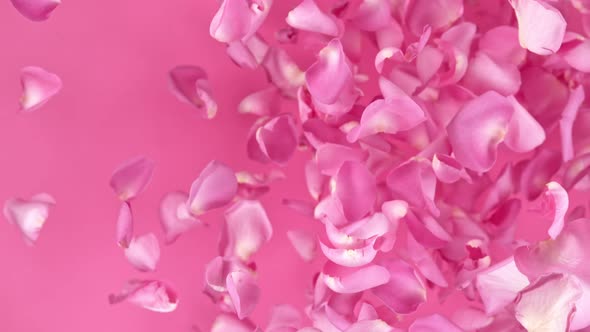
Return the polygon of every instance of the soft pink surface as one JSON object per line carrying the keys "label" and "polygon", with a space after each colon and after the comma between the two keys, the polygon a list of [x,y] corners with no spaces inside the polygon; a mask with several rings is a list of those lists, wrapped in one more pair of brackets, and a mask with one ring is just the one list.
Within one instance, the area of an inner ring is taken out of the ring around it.
{"label": "soft pink surface", "polygon": [[[226,55],[224,47],[209,36],[209,23],[218,5],[216,1],[177,0],[173,1],[108,0],[104,1],[68,1],[58,8],[47,22],[35,23],[23,18],[7,0],[0,3],[0,202],[16,195],[27,198],[38,192],[50,192],[58,201],[35,247],[26,246],[17,230],[2,219],[0,227],[0,331],[15,332],[189,331],[193,323],[208,331],[218,309],[202,292],[204,265],[216,256],[222,212],[215,212],[203,218],[211,227],[199,227],[184,235],[174,245],[162,247],[162,258],[155,275],[136,272],[115,242],[115,223],[120,204],[108,184],[111,173],[119,164],[131,157],[143,154],[157,161],[154,179],[147,190],[134,203],[137,235],[153,231],[163,241],[158,212],[160,200],[165,193],[179,189],[188,191],[190,184],[211,159],[222,160],[236,169],[261,170],[260,166],[246,158],[245,139],[253,118],[237,115],[237,105],[244,96],[266,85],[264,73],[238,69]],[[280,205],[281,198],[308,198],[303,182],[302,152],[285,169],[290,178],[274,183],[272,193],[261,198],[276,230],[272,240],[257,256],[262,296],[252,318],[265,325],[272,304],[292,303],[302,307],[307,301],[303,291],[311,285],[312,271],[320,268],[305,264],[290,245],[285,232],[292,227],[315,229],[315,223]],[[168,90],[167,71],[178,64],[194,64],[206,68],[219,104],[219,113],[213,121],[202,120],[190,106],[179,102]],[[107,295],[118,290],[128,278],[160,278],[174,284],[180,296],[180,305],[175,312],[168,314],[155,313],[125,303],[110,307]],[[26,65],[40,66],[59,74],[64,82],[63,90],[39,111],[29,114],[17,114],[20,93],[19,70]],[[281,0],[273,9],[268,25],[277,27],[295,2]]]}

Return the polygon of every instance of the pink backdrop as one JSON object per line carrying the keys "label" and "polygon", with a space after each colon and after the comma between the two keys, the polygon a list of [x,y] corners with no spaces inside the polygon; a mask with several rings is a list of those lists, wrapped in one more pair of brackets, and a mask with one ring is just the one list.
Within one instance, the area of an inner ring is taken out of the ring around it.
{"label": "pink backdrop", "polygon": [[[3,220],[0,224],[0,331],[19,332],[189,331],[194,323],[207,331],[218,310],[202,292],[204,265],[216,255],[222,212],[214,212],[204,218],[211,226],[196,229],[182,237],[173,246],[164,246],[158,272],[149,275],[136,272],[125,259],[114,238],[115,221],[120,204],[108,185],[111,172],[120,162],[143,153],[157,162],[156,174],[148,190],[134,202],[137,233],[153,231],[162,239],[158,216],[160,198],[168,191],[186,189],[210,159],[225,161],[236,169],[261,170],[260,166],[246,159],[245,139],[253,118],[236,115],[236,107],[242,97],[265,85],[264,73],[239,69],[226,57],[224,46],[209,37],[209,23],[218,5],[214,0],[145,1],[141,0],[65,1],[44,23],[34,23],[21,16],[7,0],[0,3],[0,191],[1,202],[13,196],[27,197],[46,190],[58,200],[35,247],[26,246],[17,229]],[[275,230],[273,240],[257,255],[263,295],[252,319],[264,322],[272,305],[287,302],[302,306],[307,302],[303,290],[311,284],[312,269],[299,259],[287,241],[285,231],[293,227],[314,228],[314,223],[281,206],[281,197],[306,197],[301,165],[305,157],[300,152],[286,170],[290,178],[276,184],[263,201]],[[201,120],[189,105],[178,102],[167,88],[167,71],[177,64],[196,64],[207,69],[220,106],[218,116],[212,121]],[[111,307],[107,302],[108,294],[119,289],[127,279],[148,276],[160,278],[174,285],[182,298],[177,311],[169,314],[158,314],[125,303]],[[60,75],[64,83],[64,89],[39,111],[29,114],[17,114],[20,93],[19,72],[26,65],[40,66]],[[278,26],[295,1],[282,1],[272,9],[269,26]]]}

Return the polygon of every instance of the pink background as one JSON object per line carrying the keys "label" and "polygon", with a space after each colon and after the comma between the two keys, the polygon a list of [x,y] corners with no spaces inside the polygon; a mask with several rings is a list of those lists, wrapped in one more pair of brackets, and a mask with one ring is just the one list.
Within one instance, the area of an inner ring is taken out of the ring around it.
{"label": "pink background", "polygon": [[[144,275],[132,269],[115,243],[114,230],[119,204],[108,184],[111,171],[122,161],[143,153],[157,162],[155,176],[147,191],[134,202],[137,233],[154,232],[162,239],[158,215],[159,201],[166,192],[180,189],[187,190],[202,168],[212,159],[224,161],[237,169],[262,170],[260,166],[248,160],[245,151],[245,139],[253,118],[236,114],[237,103],[247,94],[265,86],[265,72],[243,70],[234,65],[225,54],[225,47],[209,37],[209,23],[218,5],[214,0],[145,1],[141,0],[64,1],[47,22],[35,23],[23,18],[7,0],[2,0],[0,8],[0,202],[14,196],[25,197],[44,191],[53,194],[57,202],[35,247],[26,246],[17,229],[4,221],[0,222],[0,331],[15,332],[189,331],[193,323],[207,331],[217,312],[216,306],[202,293],[204,265],[216,256],[222,210],[203,217],[212,226],[195,229],[171,246],[163,246],[158,272]],[[286,169],[290,179],[275,184],[271,193],[262,199],[275,229],[273,240],[257,256],[263,297],[252,318],[265,325],[271,305],[288,302],[302,307],[306,302],[304,291],[311,283],[312,269],[300,259],[288,243],[285,232],[294,227],[313,229],[316,224],[281,206],[281,197],[307,198],[301,165],[306,156],[300,152]],[[167,87],[167,71],[177,64],[198,64],[208,71],[220,108],[218,115],[212,122],[200,119],[191,107],[176,100]],[[107,294],[118,290],[128,278],[162,278],[175,286],[181,299],[178,309],[170,314],[153,313],[126,303],[115,306],[107,304]],[[16,113],[20,94],[19,71],[26,65],[40,66],[61,76],[64,83],[63,90],[39,111],[29,114]],[[280,0],[271,13],[270,25],[281,26],[287,10],[297,2]]]}

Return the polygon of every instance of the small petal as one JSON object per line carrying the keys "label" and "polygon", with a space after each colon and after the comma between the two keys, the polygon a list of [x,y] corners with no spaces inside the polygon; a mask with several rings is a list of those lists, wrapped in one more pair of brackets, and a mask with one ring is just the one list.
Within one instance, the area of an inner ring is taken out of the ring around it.
{"label": "small petal", "polygon": [[336,249],[330,248],[320,242],[320,246],[322,251],[327,258],[331,261],[339,265],[349,267],[359,267],[368,264],[373,261],[378,251],[374,249],[375,239],[371,240],[373,241],[368,241],[367,245],[361,248],[355,249]]}
{"label": "small petal", "polygon": [[406,263],[400,260],[391,260],[381,265],[390,271],[391,278],[389,282],[373,289],[372,292],[383,301],[385,305],[398,314],[408,314],[414,312],[422,303],[426,302],[426,290],[424,284],[417,276],[413,268]]}
{"label": "small petal", "polygon": [[138,270],[144,272],[154,271],[159,260],[160,256],[160,249],[158,241],[156,237],[153,233],[151,233],[135,238],[130,242],[129,247],[125,249],[125,255],[128,261]]}
{"label": "small petal", "polygon": [[[20,102],[20,110],[24,112],[30,112],[35,110],[42,106],[61,90],[62,86],[62,81],[58,76],[43,69],[44,68],[30,66],[22,69],[20,78],[22,89],[22,94]],[[21,2],[32,2],[30,1],[18,1]],[[41,3],[45,1],[37,1]]]}
{"label": "small petal", "polygon": [[3,213],[8,222],[16,225],[21,232],[26,243],[32,246],[36,242],[45,223],[49,215],[49,210],[55,203],[54,199],[48,194],[34,195],[30,200],[27,200],[16,198],[10,199],[5,202],[3,209]]}
{"label": "small petal", "polygon": [[303,0],[299,5],[289,12],[286,21],[293,28],[305,31],[315,32],[334,37],[339,35],[340,29],[336,18],[331,15],[324,13],[317,5],[314,0]]}
{"label": "small petal", "polygon": [[235,173],[229,166],[219,161],[213,160],[203,169],[196,180],[192,183],[187,205],[191,214],[197,216],[213,209],[222,207],[231,202],[237,193],[238,185]]}
{"label": "small petal", "polygon": [[190,212],[187,205],[188,198],[188,194],[181,192],[172,192],[165,195],[160,204],[160,220],[165,236],[165,242],[168,244],[174,243],[179,236],[200,223]]}
{"label": "small petal", "polygon": [[312,261],[315,257],[317,253],[317,243],[316,239],[312,235],[307,232],[299,230],[295,230],[293,231],[288,231],[287,234],[288,239],[299,255],[304,261],[308,262]]}
{"label": "small petal", "polygon": [[169,76],[172,91],[176,96],[180,100],[196,107],[202,117],[207,119],[211,119],[216,115],[218,107],[216,102],[212,95],[210,86],[206,72],[200,67],[188,65],[182,65],[174,68],[170,71]]}
{"label": "small petal", "polygon": [[445,317],[438,314],[434,314],[424,317],[418,318],[409,328],[408,332],[465,332],[450,321]]}
{"label": "small petal", "polygon": [[133,237],[134,221],[132,212],[130,204],[127,202],[123,202],[119,211],[119,215],[117,221],[116,230],[116,234],[117,244],[123,248],[127,248],[131,242]]}
{"label": "small petal", "polygon": [[29,19],[33,21],[42,21],[47,20],[52,12],[57,6],[61,4],[61,0],[11,0],[12,3],[17,10],[24,16]]}
{"label": "small petal", "polygon": [[553,221],[549,229],[548,228],[548,233],[552,239],[556,239],[561,232],[564,226],[565,222],[565,218],[569,205],[569,196],[567,192],[559,183],[555,182],[550,182],[546,185],[547,187],[547,191],[545,195],[549,196],[551,211],[553,214]]}
{"label": "small petal", "polygon": [[511,257],[503,261],[493,265],[478,274],[476,278],[476,286],[487,314],[492,315],[498,313],[508,306],[518,295],[520,291],[529,285],[529,281],[527,277],[519,271],[515,263],[514,258]]}
{"label": "small petal", "polygon": [[540,0],[509,0],[514,9],[518,23],[519,41],[521,46],[536,54],[543,55],[548,55],[558,51],[562,43],[565,33],[567,24],[561,13],[556,9],[544,1]]}
{"label": "small petal", "polygon": [[278,112],[280,105],[280,98],[277,87],[272,86],[265,89],[251,94],[244,98],[240,103],[238,107],[238,113],[251,114],[261,116],[267,116],[272,115]]}
{"label": "small petal", "polygon": [[325,47],[320,51],[317,62],[315,63],[306,71],[305,78],[309,91],[314,99],[325,104],[333,104],[344,91],[352,89],[354,83],[352,73],[343,50],[342,44],[338,39],[334,39]]}
{"label": "small petal", "polygon": [[571,91],[568,101],[564,109],[560,120],[559,121],[562,149],[563,161],[566,162],[570,160],[574,157],[574,147],[572,133],[574,122],[575,121],[580,107],[585,99],[585,94],[583,86],[579,85],[575,90]]}
{"label": "small petal", "polygon": [[238,318],[242,319],[250,315],[256,306],[260,295],[260,290],[254,277],[250,272],[244,271],[236,271],[228,274],[226,279],[227,289],[233,305],[236,311]]}
{"label": "small petal", "polygon": [[347,294],[357,293],[386,283],[390,280],[390,275],[388,270],[384,267],[377,265],[369,265],[358,268],[349,268],[340,266],[328,261],[324,267],[321,277],[326,286],[336,293]]}
{"label": "small petal", "polygon": [[358,162],[346,161],[342,165],[335,177],[333,181],[334,185],[332,192],[342,205],[344,214],[349,221],[358,220],[367,214],[372,208],[375,202],[377,193],[375,176],[368,170],[364,164]]}
{"label": "small petal", "polygon": [[127,283],[119,293],[109,295],[109,304],[115,304],[123,301],[127,301],[133,304],[152,311],[166,313],[174,311],[178,304],[179,300],[177,294],[171,287],[160,281],[154,280],[130,280]]}
{"label": "small petal", "polygon": [[130,201],[144,191],[151,180],[155,166],[155,162],[143,156],[139,156],[125,162],[116,169],[111,176],[110,185],[118,196],[123,201]]}

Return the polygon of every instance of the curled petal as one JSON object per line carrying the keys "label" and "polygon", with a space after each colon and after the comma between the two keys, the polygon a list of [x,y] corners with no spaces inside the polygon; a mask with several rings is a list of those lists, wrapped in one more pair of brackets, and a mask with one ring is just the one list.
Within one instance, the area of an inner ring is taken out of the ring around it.
{"label": "curled petal", "polygon": [[246,114],[251,114],[261,116],[267,116],[275,114],[279,110],[280,104],[280,98],[277,87],[272,86],[265,89],[251,94],[244,98],[240,103],[238,107],[238,112]]}
{"label": "curled petal", "polygon": [[130,204],[127,202],[123,202],[119,211],[116,228],[116,236],[117,244],[123,248],[127,248],[132,240],[133,236],[134,221],[132,212]]}
{"label": "curled petal", "polygon": [[353,268],[343,267],[328,261],[324,267],[321,277],[326,286],[336,293],[347,294],[357,293],[387,283],[390,279],[390,273],[386,268],[378,265],[368,265],[361,267]]}
{"label": "curled petal", "polygon": [[[561,46],[565,33],[567,24],[564,18],[560,12],[545,1],[539,0],[509,0],[514,9],[518,23],[518,33],[520,45],[532,52],[541,55],[548,55],[557,52]],[[539,22],[544,22],[540,26]]]}
{"label": "curled petal", "polygon": [[335,103],[343,92],[351,89],[354,83],[352,73],[343,50],[340,40],[334,39],[325,47],[321,50],[317,61],[306,71],[305,78],[308,89],[314,99],[325,104],[331,104]]}
{"label": "curled petal", "polygon": [[290,26],[296,29],[313,32],[335,37],[339,35],[340,29],[337,20],[334,16],[324,13],[317,5],[314,0],[303,0],[299,5],[289,12],[286,21]]}
{"label": "curled petal", "polygon": [[305,83],[305,75],[293,60],[289,56],[286,51],[281,48],[271,47],[266,54],[262,62],[262,64],[266,72],[268,79],[286,96],[296,98],[298,89]]}
{"label": "curled petal", "polygon": [[550,196],[549,201],[550,209],[553,215],[553,221],[549,229],[548,228],[548,233],[552,239],[556,239],[561,232],[564,226],[565,221],[565,217],[569,206],[569,196],[567,192],[559,183],[555,182],[550,182],[546,185],[547,189],[545,195]]}
{"label": "curled petal", "polygon": [[448,287],[448,283],[445,278],[440,269],[434,260],[432,255],[420,244],[415,240],[411,234],[408,234],[407,239],[407,247],[410,260],[414,263],[417,269],[426,279],[441,287]]}
{"label": "curled petal", "polygon": [[320,242],[320,246],[322,251],[327,258],[331,261],[339,265],[349,267],[359,267],[368,264],[373,261],[378,251],[374,249],[375,239],[367,242],[369,243],[364,247],[356,249],[336,249],[330,248]]}
{"label": "curled petal", "polygon": [[375,176],[368,170],[364,164],[358,162],[346,161],[342,165],[335,177],[333,181],[334,185],[332,192],[342,205],[344,214],[348,220],[352,221],[360,219],[368,213],[372,208],[375,202],[377,193]]}
{"label": "curled petal", "polygon": [[514,258],[511,257],[503,261],[493,265],[485,270],[479,273],[476,278],[476,286],[487,314],[493,315],[503,310],[508,305],[513,302],[518,295],[520,291],[529,285],[529,281],[527,277],[519,271],[515,263]]}
{"label": "curled petal", "polygon": [[544,142],[546,137],[544,129],[516,99],[512,96],[508,97],[514,108],[514,112],[510,121],[504,142],[508,148],[516,152],[526,152],[531,151],[539,146]]}
{"label": "curled petal", "polygon": [[408,332],[463,332],[463,330],[450,321],[445,317],[438,314],[434,314],[429,316],[418,318],[409,328]]}
{"label": "curled petal", "polygon": [[226,51],[231,60],[239,66],[244,68],[255,69],[262,63],[269,51],[269,46],[262,38],[257,35],[255,35],[245,41],[234,41],[229,43]]}
{"label": "curled petal", "polygon": [[160,204],[160,220],[165,236],[165,242],[169,244],[173,243],[179,236],[200,223],[201,222],[191,214],[188,208],[187,203],[189,196],[183,192],[172,192],[165,195]]}
{"label": "curled petal", "polygon": [[254,309],[258,301],[260,293],[260,290],[254,277],[250,272],[244,271],[236,271],[228,274],[226,281],[227,289],[233,305],[239,319],[242,319],[250,315],[250,314]]}
{"label": "curled petal", "polygon": [[[24,112],[30,112],[36,110],[47,102],[62,89],[62,80],[55,74],[51,73],[40,67],[29,66],[22,69],[21,71],[20,78],[22,89],[22,94],[20,102],[20,110]],[[43,1],[18,1],[27,3],[38,2],[45,2]]]}
{"label": "curled petal", "polygon": [[114,304],[126,301],[152,311],[165,313],[174,311],[178,304],[179,300],[175,291],[168,285],[160,281],[154,280],[129,280],[119,293],[109,295],[109,303]]}
{"label": "curled petal", "polygon": [[182,65],[174,68],[170,71],[169,76],[172,91],[176,96],[180,100],[196,107],[202,117],[207,119],[211,119],[216,115],[218,107],[216,102],[212,95],[210,86],[206,72],[200,67],[188,65]]}
{"label": "curled petal", "polygon": [[456,20],[463,15],[463,1],[459,0],[439,0],[435,1],[427,0],[418,0],[412,2],[407,14],[407,23],[410,30],[415,36],[420,36],[423,30],[424,26],[429,25],[435,31],[448,27]]}
{"label": "curled petal", "polygon": [[49,194],[41,194],[33,196],[30,200],[28,200],[17,198],[10,199],[5,202],[3,209],[3,213],[8,222],[16,225],[21,232],[25,240],[29,245],[33,245],[37,240],[44,225],[48,218],[50,209],[55,203],[54,199]]}
{"label": "curled petal", "polygon": [[154,271],[159,260],[160,256],[160,249],[158,241],[156,237],[152,232],[148,234],[144,235],[133,239],[125,250],[125,255],[128,261],[137,269],[143,272]]}
{"label": "curled petal", "polygon": [[578,86],[575,90],[571,91],[568,101],[564,109],[559,123],[561,139],[563,161],[565,162],[571,160],[574,156],[574,147],[572,133],[573,125],[578,113],[580,107],[584,101],[585,95],[583,86]]}
{"label": "curled petal", "polygon": [[213,209],[221,207],[231,202],[237,193],[238,185],[235,173],[229,166],[221,162],[213,160],[204,168],[197,178],[192,184],[187,204],[191,214],[197,216]]}
{"label": "curled petal", "polygon": [[372,292],[383,301],[385,305],[398,314],[408,314],[414,312],[422,303],[426,302],[426,289],[423,283],[417,276],[413,268],[406,263],[400,260],[392,260],[381,265],[389,271],[391,278],[389,282],[374,288]]}
{"label": "curled petal", "polygon": [[210,287],[213,291],[218,292],[223,292],[227,291],[227,278],[230,273],[240,271],[249,271],[247,267],[237,260],[232,258],[218,256],[211,261],[206,265],[205,272],[205,280],[206,286]]}
{"label": "curled petal", "polygon": [[515,304],[515,315],[517,319],[527,331],[533,332],[552,331],[568,331],[571,320],[576,310],[575,303],[582,295],[582,291],[578,282],[573,278],[566,275],[556,274],[552,274],[541,278],[521,292]]}
{"label": "curled petal", "polygon": [[12,3],[17,10],[24,16],[29,19],[33,21],[43,21],[48,19],[50,15],[57,6],[61,4],[61,0],[11,0]]}
{"label": "curled petal", "polygon": [[125,162],[116,169],[111,176],[110,185],[117,195],[122,201],[129,201],[133,199],[138,195],[144,191],[151,180],[155,166],[155,162],[143,156],[141,156],[129,160]]}
{"label": "curled petal", "polygon": [[317,243],[316,239],[312,235],[307,232],[299,230],[289,231],[288,230],[287,235],[288,239],[299,255],[304,261],[308,262],[312,261],[315,257],[317,252]]}
{"label": "curled petal", "polygon": [[514,111],[512,106],[506,98],[495,92],[490,91],[466,103],[463,107],[447,127],[448,137],[456,159],[465,167],[478,172],[484,172],[489,170],[495,163],[497,152],[497,145],[504,140],[508,127]]}
{"label": "curled petal", "polygon": [[260,249],[262,245],[269,241],[272,236],[272,226],[262,205],[257,201],[242,200],[236,203],[226,211],[224,228],[220,248],[221,253],[227,256],[236,256],[244,261],[248,261],[250,257]]}
{"label": "curled petal", "polygon": [[441,182],[448,183],[453,183],[461,179],[471,182],[471,178],[462,165],[453,158],[447,155],[435,154],[432,160],[432,168],[436,176]]}

